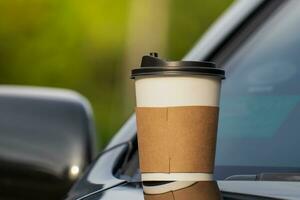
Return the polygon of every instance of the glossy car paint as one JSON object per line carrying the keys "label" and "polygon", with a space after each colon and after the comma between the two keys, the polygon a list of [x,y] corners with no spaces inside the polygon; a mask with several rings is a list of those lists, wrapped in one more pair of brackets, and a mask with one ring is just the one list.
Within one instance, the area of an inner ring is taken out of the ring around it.
{"label": "glossy car paint", "polygon": [[116,134],[111,141],[107,147],[103,154],[99,155],[99,159],[95,159],[95,161],[89,168],[85,173],[84,177],[74,185],[68,196],[68,199],[74,199],[78,198],[81,199],[86,196],[84,195],[96,190],[97,195],[104,191],[116,186],[125,184],[127,181],[116,178],[113,174],[113,169],[118,161],[119,157],[123,151],[127,148],[128,142],[134,139],[136,132],[135,115],[132,115],[128,121],[124,125]]}

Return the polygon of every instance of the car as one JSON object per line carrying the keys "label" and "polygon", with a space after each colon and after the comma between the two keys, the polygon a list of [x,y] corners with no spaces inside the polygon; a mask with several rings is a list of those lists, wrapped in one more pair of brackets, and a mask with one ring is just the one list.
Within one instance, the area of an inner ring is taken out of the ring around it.
{"label": "car", "polygon": [[[299,124],[300,112],[300,58],[299,54],[300,50],[300,2],[296,0],[265,0],[236,1],[204,35],[182,60],[197,60],[212,61],[226,70],[226,79],[222,86],[217,147],[215,166],[215,176],[224,199],[228,200],[247,199],[300,199],[300,145]],[[72,188],[65,199],[72,200],[97,200],[128,199],[143,200],[143,193],[140,177],[135,115],[133,114],[130,118],[116,134],[102,153],[98,156]]]}

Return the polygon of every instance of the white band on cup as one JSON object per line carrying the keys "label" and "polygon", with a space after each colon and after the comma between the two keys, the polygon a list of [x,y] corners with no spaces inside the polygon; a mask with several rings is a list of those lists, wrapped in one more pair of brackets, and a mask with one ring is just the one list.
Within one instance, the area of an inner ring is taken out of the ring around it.
{"label": "white band on cup", "polygon": [[213,174],[205,173],[142,173],[141,175],[142,181],[212,181],[213,179]]}
{"label": "white band on cup", "polygon": [[192,185],[197,182],[191,181],[178,181],[180,182],[174,181],[176,182],[171,182],[166,184],[155,186],[147,186],[143,185],[143,187],[144,193],[149,194],[160,194],[172,191],[174,191],[188,187]]}
{"label": "white band on cup", "polygon": [[148,77],[136,78],[135,82],[136,90],[136,99],[137,107],[163,107],[186,106],[219,106],[219,100],[221,81],[219,78],[206,76],[176,76],[172,77]]}

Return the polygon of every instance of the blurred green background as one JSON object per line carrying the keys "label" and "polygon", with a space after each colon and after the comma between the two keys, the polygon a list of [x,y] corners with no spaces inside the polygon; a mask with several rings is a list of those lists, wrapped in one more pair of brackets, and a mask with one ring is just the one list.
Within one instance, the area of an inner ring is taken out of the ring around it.
{"label": "blurred green background", "polygon": [[113,1],[97,0],[84,1],[80,0],[0,0],[0,84],[18,84],[69,88],[77,91],[89,99],[93,108],[99,138],[98,145],[104,146],[130,115],[134,110],[134,92],[133,83],[129,79],[130,69],[138,65],[142,55],[150,51],[158,51],[162,57],[170,59],[178,59],[182,58],[214,20],[231,4],[232,0],[172,0],[117,0]]}

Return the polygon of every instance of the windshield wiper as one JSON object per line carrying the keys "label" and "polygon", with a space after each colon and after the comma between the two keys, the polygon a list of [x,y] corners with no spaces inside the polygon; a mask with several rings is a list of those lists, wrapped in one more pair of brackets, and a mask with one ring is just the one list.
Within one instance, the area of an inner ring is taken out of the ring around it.
{"label": "windshield wiper", "polygon": [[261,174],[251,175],[234,175],[226,178],[225,180],[233,180],[240,181],[238,180],[257,181],[291,181],[300,182],[300,173],[259,173]]}

